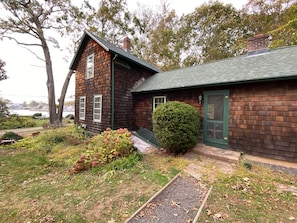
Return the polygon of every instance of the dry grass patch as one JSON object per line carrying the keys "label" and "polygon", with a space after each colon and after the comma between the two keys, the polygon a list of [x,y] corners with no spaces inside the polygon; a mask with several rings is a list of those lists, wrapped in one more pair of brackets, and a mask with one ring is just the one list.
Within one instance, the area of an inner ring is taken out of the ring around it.
{"label": "dry grass patch", "polygon": [[251,170],[247,169],[243,166],[239,166],[232,175],[219,175],[217,180],[213,181],[213,189],[202,214],[198,222],[297,222],[297,194],[292,190],[280,190],[279,184],[284,188],[297,188],[297,181],[296,177],[280,173],[273,172],[269,169],[254,165]]}

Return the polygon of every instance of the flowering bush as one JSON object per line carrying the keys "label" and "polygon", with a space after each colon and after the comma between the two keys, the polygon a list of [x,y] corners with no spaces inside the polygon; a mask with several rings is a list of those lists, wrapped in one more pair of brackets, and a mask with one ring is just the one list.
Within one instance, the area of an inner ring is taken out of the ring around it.
{"label": "flowering bush", "polygon": [[111,162],[119,158],[127,157],[134,151],[133,142],[131,139],[131,134],[125,127],[124,129],[112,130],[109,128],[102,133],[93,137],[87,145],[85,154],[81,155],[81,156],[76,162],[72,170],[69,171],[70,174],[74,174],[84,170],[87,170],[91,168],[98,167]]}

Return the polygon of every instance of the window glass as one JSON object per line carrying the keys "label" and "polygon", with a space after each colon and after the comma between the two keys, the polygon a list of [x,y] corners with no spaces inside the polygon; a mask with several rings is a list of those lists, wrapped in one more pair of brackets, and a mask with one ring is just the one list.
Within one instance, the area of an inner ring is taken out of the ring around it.
{"label": "window glass", "polygon": [[85,120],[85,113],[86,101],[86,97],[84,96],[85,97],[80,97],[79,102],[79,119],[84,120]]}
{"label": "window glass", "polygon": [[93,120],[96,122],[101,122],[102,110],[102,95],[96,95],[94,96],[93,111]]}
{"label": "window glass", "polygon": [[86,79],[93,78],[94,76],[94,54],[92,54],[87,57],[86,68]]}
{"label": "window glass", "polygon": [[158,105],[166,103],[166,96],[157,96],[153,98],[153,110],[155,110],[155,109]]}

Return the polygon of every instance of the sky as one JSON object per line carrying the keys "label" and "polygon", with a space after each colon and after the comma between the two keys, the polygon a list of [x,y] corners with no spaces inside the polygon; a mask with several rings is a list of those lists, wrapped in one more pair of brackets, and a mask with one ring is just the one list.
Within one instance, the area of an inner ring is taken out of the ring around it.
{"label": "sky", "polygon": [[[12,41],[6,40],[0,42],[0,58],[6,62],[5,71],[6,69],[9,79],[0,82],[0,97],[7,99],[15,103],[23,103],[24,101],[29,102],[33,100],[40,102],[40,101],[47,102],[47,93],[46,80],[47,78],[44,63],[36,58],[31,52]],[[64,60],[66,53],[59,49],[51,48],[50,50],[52,58],[55,84],[56,100],[58,99],[72,59],[74,55],[70,55],[70,59],[68,61]],[[178,15],[186,14],[192,12],[196,7],[208,1],[200,0],[167,0],[173,10],[175,10]],[[70,101],[74,100],[75,88],[75,78],[73,74],[69,85],[66,97],[66,101]],[[246,4],[248,0],[219,0],[226,4],[233,4],[233,6],[239,9],[245,4]],[[133,12],[137,7],[138,0],[127,0],[128,8]],[[155,9],[160,4],[160,0],[151,0],[148,2],[144,3],[153,9]],[[40,56],[42,56],[42,52],[40,50]],[[1,9],[0,14],[2,14]]]}

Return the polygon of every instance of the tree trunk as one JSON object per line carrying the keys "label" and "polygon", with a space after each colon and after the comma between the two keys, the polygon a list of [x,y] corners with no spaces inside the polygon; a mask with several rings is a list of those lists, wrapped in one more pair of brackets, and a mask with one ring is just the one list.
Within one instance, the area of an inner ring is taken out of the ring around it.
{"label": "tree trunk", "polygon": [[61,93],[59,101],[58,116],[59,123],[60,122],[62,122],[62,118],[64,105],[65,98],[68,86],[69,86],[70,78],[71,80],[72,75],[74,72],[73,70],[69,70],[69,71],[64,82],[64,83]]}
{"label": "tree trunk", "polygon": [[52,125],[56,125],[60,124],[59,121],[56,110],[55,93],[54,80],[53,76],[52,63],[50,54],[48,46],[45,39],[40,37],[41,38],[42,46],[45,58],[46,66],[47,80],[46,85],[47,83],[48,95],[49,114],[50,124]]}

